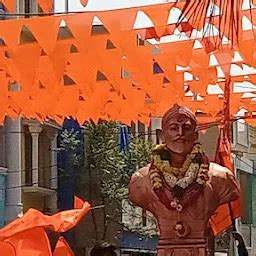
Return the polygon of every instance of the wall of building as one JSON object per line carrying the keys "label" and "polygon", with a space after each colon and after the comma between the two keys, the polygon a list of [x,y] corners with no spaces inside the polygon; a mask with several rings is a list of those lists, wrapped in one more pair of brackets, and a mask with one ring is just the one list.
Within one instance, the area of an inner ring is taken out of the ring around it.
{"label": "wall of building", "polygon": [[6,185],[7,173],[7,169],[5,168],[1,168],[0,166],[0,228],[4,226],[5,224],[5,212],[6,194]]}
{"label": "wall of building", "polygon": [[237,170],[237,174],[240,181],[241,188],[242,206],[242,217],[237,221],[238,225],[238,229],[242,234],[249,252],[249,255],[254,256],[256,255],[256,178],[255,173],[256,175],[255,165],[254,161],[256,160],[256,132],[255,128],[248,126],[244,121],[239,121],[234,124],[233,129],[233,147],[235,166]]}
{"label": "wall of building", "polygon": [[23,212],[25,213],[29,208],[33,208],[38,210],[40,211],[44,211],[45,207],[45,200],[44,196],[39,194],[40,193],[23,193],[22,197],[23,205]]}

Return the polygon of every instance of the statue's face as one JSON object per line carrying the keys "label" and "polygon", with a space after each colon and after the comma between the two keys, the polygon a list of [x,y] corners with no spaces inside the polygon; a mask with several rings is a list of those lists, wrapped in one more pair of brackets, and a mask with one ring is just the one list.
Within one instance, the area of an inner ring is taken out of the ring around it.
{"label": "statue's face", "polygon": [[194,144],[198,138],[198,134],[196,131],[196,125],[193,120],[190,119],[190,118],[183,114],[177,114],[177,115],[171,118],[167,121],[162,129],[162,135],[165,142],[169,150],[177,154],[184,155],[184,156],[191,152],[192,149]]}

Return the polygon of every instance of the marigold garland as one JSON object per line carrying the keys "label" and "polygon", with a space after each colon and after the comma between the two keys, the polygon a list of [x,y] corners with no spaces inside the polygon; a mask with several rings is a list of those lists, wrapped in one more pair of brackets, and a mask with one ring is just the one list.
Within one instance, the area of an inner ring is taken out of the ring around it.
{"label": "marigold garland", "polygon": [[188,154],[185,161],[181,168],[172,167],[168,158],[169,158],[168,150],[165,144],[157,145],[153,152],[153,161],[151,165],[149,175],[154,189],[158,189],[162,188],[164,180],[172,189],[177,186],[183,189],[185,189],[194,182],[198,184],[203,186],[207,181],[209,179],[208,176],[209,163],[207,158],[202,150],[200,143],[196,143],[193,148],[190,154]]}

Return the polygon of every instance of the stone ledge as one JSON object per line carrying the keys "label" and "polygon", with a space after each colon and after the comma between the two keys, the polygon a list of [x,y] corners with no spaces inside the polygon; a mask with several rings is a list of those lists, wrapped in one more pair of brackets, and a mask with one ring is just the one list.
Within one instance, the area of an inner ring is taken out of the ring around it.
{"label": "stone ledge", "polygon": [[57,192],[55,190],[41,187],[35,186],[26,186],[22,188],[25,193],[38,193],[44,195],[55,195]]}

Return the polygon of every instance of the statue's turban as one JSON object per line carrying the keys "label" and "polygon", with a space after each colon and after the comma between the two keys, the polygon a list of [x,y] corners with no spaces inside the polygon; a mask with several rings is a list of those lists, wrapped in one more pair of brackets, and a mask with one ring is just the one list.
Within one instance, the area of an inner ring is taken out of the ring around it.
{"label": "statue's turban", "polygon": [[175,104],[174,106],[164,113],[162,120],[162,127],[163,127],[167,124],[170,119],[174,118],[179,115],[184,115],[188,117],[190,119],[197,125],[197,122],[195,114],[189,109],[185,107]]}

